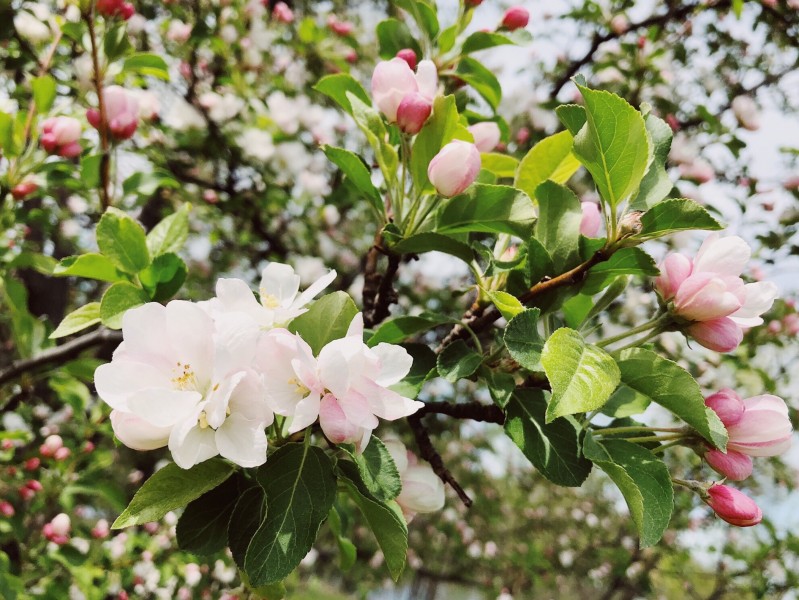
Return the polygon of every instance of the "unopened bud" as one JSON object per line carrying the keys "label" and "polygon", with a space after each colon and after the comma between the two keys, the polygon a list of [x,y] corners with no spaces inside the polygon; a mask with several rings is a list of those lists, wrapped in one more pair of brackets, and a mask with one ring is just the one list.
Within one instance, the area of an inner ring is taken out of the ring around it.
{"label": "unopened bud", "polygon": [[635,235],[641,232],[642,228],[641,218],[644,213],[641,211],[631,211],[623,216],[619,223],[619,229],[620,237],[624,238]]}
{"label": "unopened bud", "polygon": [[738,490],[725,485],[715,484],[708,489],[705,501],[721,519],[735,526],[746,527],[758,524],[762,519],[762,511],[753,500]]}
{"label": "unopened bud", "polygon": [[413,135],[419,132],[431,114],[432,108],[432,103],[418,92],[412,92],[404,96],[397,109],[397,123],[401,130],[405,133]]}
{"label": "unopened bud", "polygon": [[511,31],[526,27],[529,21],[529,12],[523,6],[513,6],[506,11],[502,20],[502,27]]}
{"label": "unopened bud", "polygon": [[396,57],[400,58],[405,61],[412,70],[416,70],[417,60],[417,56],[414,50],[409,48],[405,48],[397,52]]}

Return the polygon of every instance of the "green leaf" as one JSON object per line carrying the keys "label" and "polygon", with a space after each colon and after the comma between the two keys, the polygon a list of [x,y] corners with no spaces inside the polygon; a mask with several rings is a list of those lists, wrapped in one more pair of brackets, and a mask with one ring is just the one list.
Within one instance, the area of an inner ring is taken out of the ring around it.
{"label": "green leaf", "polygon": [[410,237],[400,241],[391,247],[392,251],[398,254],[419,254],[431,251],[439,251],[454,256],[469,264],[474,257],[474,254],[470,246],[451,237],[445,235],[432,232],[417,233]]}
{"label": "green leaf", "polygon": [[590,411],[599,408],[606,402],[617,386],[620,380],[620,371],[612,357],[600,348],[586,343],[578,332],[567,328],[562,328],[555,331],[545,344],[541,356],[541,362],[551,385],[553,393],[547,411],[547,423],[560,416]]}
{"label": "green leaf", "polygon": [[168,464],[150,477],[136,493],[128,506],[112,525],[113,530],[158,520],[168,512],[184,506],[225,481],[234,471],[234,466],[220,459],[210,459],[185,470],[172,463]]}
{"label": "green leaf", "polygon": [[168,81],[170,78],[167,64],[162,57],[154,54],[146,53],[136,53],[126,58],[123,67],[123,72],[133,72],[154,77],[163,80]]}
{"label": "green leaf", "polygon": [[469,35],[464,42],[462,48],[462,54],[468,54],[482,50],[503,45],[523,45],[532,41],[532,36],[528,30],[520,29],[513,32],[503,32],[477,31]]}
{"label": "green leaf", "polygon": [[537,186],[536,192],[539,208],[538,220],[535,226],[535,236],[547,250],[556,272],[560,273],[574,266],[580,261],[579,244],[582,215],[581,203],[575,194],[569,189],[551,181],[546,181]]}
{"label": "green leaf", "polygon": [[[499,178],[514,178],[519,165],[519,161],[514,157],[509,155],[497,153],[481,153],[481,168],[491,172]],[[518,187],[514,183],[514,187]]]}
{"label": "green leaf", "polygon": [[102,159],[102,155],[98,154],[91,154],[80,157],[80,174],[81,180],[87,189],[96,189],[100,184],[100,166]]}
{"label": "green leaf", "polygon": [[123,316],[126,311],[146,303],[149,301],[147,294],[140,288],[128,282],[117,282],[107,289],[102,298],[100,304],[100,314],[101,322],[107,327],[113,329],[121,329]]}
{"label": "green leaf", "polygon": [[166,188],[179,189],[183,185],[179,182],[167,172],[157,169],[150,172],[136,172],[125,179],[122,186],[123,194],[127,195],[134,194],[144,198],[149,198],[155,194],[160,188]]}
{"label": "green leaf", "polygon": [[545,420],[546,404],[545,392],[537,389],[519,389],[513,395],[507,405],[506,412],[505,432],[541,474],[557,485],[579,487],[584,482],[591,470],[593,464],[582,456],[579,439],[580,430],[573,419],[565,418],[549,423]]}
{"label": "green leaf", "polygon": [[371,203],[378,215],[384,215],[385,209],[382,198],[379,192],[372,182],[371,175],[369,170],[361,158],[356,154],[346,149],[325,145],[322,149],[330,161],[337,165],[353,184]]}
{"label": "green leaf", "polygon": [[437,96],[433,103],[433,110],[428,120],[417,135],[412,146],[410,170],[416,190],[420,192],[433,189],[427,174],[428,165],[442,147],[454,139],[459,121],[459,115],[457,110],[454,95]]}
{"label": "green leaf", "polygon": [[335,505],[329,513],[327,522],[336,539],[339,550],[339,555],[340,559],[339,568],[345,572],[352,568],[357,559],[357,549],[350,539],[343,535],[342,528],[341,518]]}
{"label": "green leaf", "polygon": [[431,40],[435,39],[439,31],[439,24],[435,4],[429,0],[395,0],[395,4],[409,13],[414,19],[422,30]]}
{"label": "green leaf", "polygon": [[91,302],[66,315],[57,328],[49,336],[50,339],[55,339],[67,336],[92,326],[100,322],[100,302]]}
{"label": "green leaf", "polygon": [[471,376],[478,368],[482,362],[482,356],[473,350],[462,340],[458,340],[445,347],[443,351],[438,355],[437,362],[437,368],[439,373],[443,378],[452,383],[456,382],[460,379]]}
{"label": "green leaf", "polygon": [[151,256],[154,257],[171,252],[175,253],[181,250],[189,234],[189,226],[188,215],[191,210],[191,204],[187,203],[180,207],[177,211],[161,220],[146,236],[146,244]]}
{"label": "green leaf", "polygon": [[177,543],[180,548],[201,556],[207,556],[222,551],[228,544],[228,526],[234,509],[239,499],[239,482],[237,477],[229,477],[222,484],[211,490],[189,503],[177,523],[176,532]]}
{"label": "green leaf", "polygon": [[14,133],[14,121],[11,115],[4,112],[0,112],[0,151],[2,151],[5,156],[16,156],[13,131]]}
{"label": "green leaf", "polygon": [[312,349],[315,356],[330,341],[344,337],[352,320],[359,311],[357,307],[349,295],[342,291],[338,291],[321,297],[310,305],[307,312],[292,320],[288,327],[291,332],[299,333]]}
{"label": "green leaf", "polygon": [[382,502],[387,502],[396,498],[401,491],[402,485],[399,473],[392,457],[388,450],[379,438],[372,436],[368,444],[362,453],[357,453],[353,447],[348,444],[345,448],[357,467],[362,481],[372,497]]}
{"label": "green leaf", "polygon": [[554,267],[550,256],[547,250],[537,238],[531,237],[528,241],[527,248],[526,278],[529,286],[539,282],[546,276],[551,276],[555,274]]}
{"label": "green leaf", "polygon": [[648,277],[656,276],[660,273],[656,264],[650,255],[639,248],[631,247],[618,250],[606,261],[600,263],[591,268],[583,286],[583,292],[587,294],[595,294],[611,283],[618,277],[624,275],[636,275]]}
{"label": "green leaf", "polygon": [[605,405],[603,406],[602,413],[615,418],[619,419],[639,414],[645,411],[651,403],[651,399],[648,397],[639,393],[622,383],[613,394]]}
{"label": "green leaf", "polygon": [[358,507],[366,519],[384,555],[388,569],[393,579],[397,581],[402,573],[405,565],[408,542],[408,534],[407,525],[396,502],[383,503],[371,497],[360,478],[357,470],[353,464],[346,461],[341,461],[338,466],[341,472],[348,494]]}
{"label": "green leaf", "polygon": [[653,159],[647,171],[642,180],[637,194],[631,199],[630,208],[638,210],[647,210],[665,198],[672,189],[673,185],[666,171],[665,166],[671,146],[673,134],[671,127],[659,118],[650,113],[645,116],[646,129],[653,146]]}
{"label": "green leaf", "polygon": [[641,547],[651,547],[660,540],[669,523],[674,506],[673,487],[670,474],[666,465],[648,450],[638,445],[622,440],[605,440],[600,444],[588,437],[585,442],[586,456],[608,474],[623,494],[639,533]]}
{"label": "green leaf", "polygon": [[267,507],[266,517],[253,536],[246,553],[245,571],[254,587],[281,581],[295,569],[311,549],[321,525],[328,514],[335,498],[336,480],[331,460],[321,448],[299,444],[287,444],[278,449],[257,472],[257,480],[266,493]]}
{"label": "green leaf", "polygon": [[574,104],[567,104],[556,107],[556,114],[563,124],[573,136],[576,136],[585,124],[587,119],[585,108],[582,106]]}
{"label": "green leaf", "polygon": [[489,393],[494,403],[499,407],[503,409],[507,406],[516,387],[515,379],[512,374],[500,371],[496,371],[484,366],[480,370],[480,375],[485,379]]}
{"label": "green leaf", "polygon": [[187,274],[187,268],[183,260],[173,253],[168,253],[157,256],[151,264],[141,272],[139,276],[141,283],[153,301],[160,302],[170,299],[178,292],[185,281]]}
{"label": "green leaf", "polygon": [[343,109],[349,114],[353,116],[353,111],[351,103],[347,95],[348,92],[360,99],[363,103],[367,105],[371,104],[371,98],[361,84],[350,75],[345,73],[338,73],[323,77],[313,88],[315,90],[329,97],[333,100]]}
{"label": "green leaf", "polygon": [[700,205],[693,200],[683,199],[669,199],[657,204],[645,212],[641,217],[642,230],[630,239],[642,241],[657,238],[674,232],[697,229],[704,230],[720,230],[724,227]]}
{"label": "green leaf", "polygon": [[104,51],[109,63],[121,57],[128,52],[131,47],[124,20],[115,23],[111,22],[107,28],[103,40],[103,45]]}
{"label": "green leaf", "polygon": [[510,320],[526,310],[517,297],[503,291],[499,291],[486,290],[486,294],[502,315],[506,320]]}
{"label": "green leaf", "polygon": [[108,282],[112,282],[122,281],[126,279],[117,269],[110,259],[103,255],[95,253],[88,253],[82,255],[66,257],[62,259],[55,267],[53,271],[53,275],[58,276],[73,276],[84,277]]}
{"label": "green leaf", "polygon": [[450,323],[452,320],[447,317],[436,315],[424,315],[412,316],[398,317],[381,324],[368,341],[368,346],[373,347],[380,343],[389,343],[396,344],[404,341],[409,337],[446,323]]}
{"label": "green leaf", "polygon": [[414,51],[419,58],[423,54],[418,42],[405,23],[394,18],[390,18],[380,22],[377,26],[376,30],[379,46],[379,54],[381,58],[388,60],[396,56],[399,51],[408,48]]}
{"label": "green leaf", "polygon": [[637,190],[650,161],[651,149],[643,117],[623,99],[609,92],[594,90],[578,85],[585,102],[587,122],[575,137],[574,153],[591,174],[603,199],[614,208]]}
{"label": "green leaf", "polygon": [[541,309],[533,308],[524,311],[510,321],[504,332],[504,342],[512,358],[524,368],[532,371],[541,370],[541,356],[544,346],[544,341],[540,335],[537,325]]}
{"label": "green leaf", "polygon": [[527,239],[530,235],[536,216],[534,204],[526,194],[510,186],[474,184],[463,193],[448,200],[438,214],[436,230],[441,233],[475,232],[498,233],[507,233]]}
{"label": "green leaf", "polygon": [[245,559],[248,547],[253,536],[265,519],[267,509],[264,490],[258,485],[245,490],[238,499],[229,520],[228,531],[228,542],[235,564],[242,570],[244,569]]}
{"label": "green leaf", "polygon": [[355,95],[348,93],[348,99],[352,108],[353,117],[358,125],[365,135],[375,153],[376,158],[387,184],[390,189],[397,177],[399,162],[398,154],[394,146],[388,142],[389,137],[382,118],[378,112],[362,101]]}
{"label": "green leaf", "polygon": [[620,370],[621,382],[636,392],[667,409],[682,419],[714,446],[722,450],[726,450],[727,436],[726,429],[714,411],[706,406],[701,389],[692,376],[675,362],[668,360],[649,350],[641,348],[633,348],[620,351],[616,361]]}
{"label": "green leaf", "polygon": [[569,131],[561,131],[542,140],[532,147],[519,164],[515,177],[514,186],[520,189],[533,198],[537,187],[548,179],[561,184],[565,184],[581,165],[572,152],[573,136]]}
{"label": "green leaf", "polygon": [[33,79],[31,83],[36,112],[40,114],[48,112],[54,103],[56,96],[56,81],[51,75],[43,75]]}
{"label": "green leaf", "polygon": [[150,264],[150,254],[148,250],[144,229],[140,224],[123,212],[112,207],[107,209],[101,218],[96,228],[97,243],[101,253],[111,260],[117,267],[126,272],[133,274],[137,273]]}
{"label": "green leaf", "polygon": [[457,76],[468,84],[485,99],[494,111],[496,111],[501,100],[502,96],[502,88],[497,78],[491,70],[475,59],[468,57],[463,57],[459,63],[456,72]]}

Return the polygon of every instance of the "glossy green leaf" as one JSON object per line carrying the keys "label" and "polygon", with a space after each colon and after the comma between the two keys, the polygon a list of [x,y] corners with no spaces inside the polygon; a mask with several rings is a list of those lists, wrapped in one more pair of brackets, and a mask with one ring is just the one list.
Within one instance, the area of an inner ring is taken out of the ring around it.
{"label": "glossy green leaf", "polygon": [[642,230],[631,239],[642,241],[661,237],[675,232],[695,229],[704,230],[719,230],[724,228],[715,218],[710,215],[706,209],[694,201],[686,199],[669,199],[657,204],[645,212],[641,217]]}
{"label": "glossy green leaf", "polygon": [[507,405],[506,412],[505,432],[522,451],[526,457],[542,475],[557,485],[579,487],[584,482],[591,470],[593,464],[582,456],[579,439],[580,430],[574,420],[569,418],[558,419],[551,423],[547,422],[545,416],[547,406],[545,394],[541,389],[519,389],[513,395]]}
{"label": "glossy green leaf", "polygon": [[137,273],[150,264],[150,256],[143,227],[137,222],[122,211],[112,207],[107,209],[101,218],[96,228],[97,244],[102,254],[123,271],[133,274]]}
{"label": "glossy green leaf", "polygon": [[535,236],[548,252],[556,272],[562,272],[574,266],[580,262],[579,244],[582,215],[581,203],[574,193],[569,189],[551,181],[546,181],[537,186],[536,192],[539,208],[539,213],[535,228]]}
{"label": "glossy green leaf", "polygon": [[497,78],[491,70],[475,59],[468,57],[463,57],[459,63],[456,70],[457,76],[471,86],[478,94],[484,98],[494,111],[496,111],[502,98],[502,88]]}
{"label": "glossy green leaf", "polygon": [[362,482],[373,497],[382,502],[387,502],[395,499],[399,494],[402,488],[399,472],[389,451],[380,439],[373,435],[370,439],[368,444],[361,453],[356,452],[354,447],[350,445],[345,446],[359,472]]}
{"label": "glossy green leaf", "polygon": [[637,194],[631,199],[630,208],[638,210],[646,210],[652,207],[665,198],[671,190],[673,185],[666,171],[665,166],[671,146],[673,134],[671,127],[663,120],[649,113],[645,117],[645,125],[653,147],[653,158],[642,180]]}
{"label": "glossy green leaf", "polygon": [[583,288],[584,293],[595,294],[611,283],[618,277],[624,275],[634,275],[648,277],[658,276],[659,270],[652,257],[639,248],[629,247],[616,251],[609,259],[594,266],[588,273]]}
{"label": "glossy green leaf", "polygon": [[504,333],[504,342],[512,358],[524,368],[530,370],[541,370],[541,355],[544,345],[544,341],[538,330],[538,320],[540,316],[540,309],[534,308],[526,310],[515,317],[508,324]]}
{"label": "glossy green leaf", "polygon": [[517,297],[506,292],[499,290],[486,290],[486,294],[494,305],[506,320],[510,320],[526,310]]}
{"label": "glossy green leaf", "polygon": [[533,146],[519,164],[515,177],[514,186],[520,189],[533,198],[537,187],[546,180],[551,180],[556,183],[565,184],[581,165],[572,152],[573,136],[569,131],[561,131],[542,140]]}
{"label": "glossy green leaf", "polygon": [[228,526],[235,506],[239,498],[239,482],[237,477],[230,477],[221,484],[188,504],[178,521],[176,529],[176,538],[180,548],[201,556],[208,556],[221,551],[228,545]]}
{"label": "glossy green leaf", "polygon": [[198,464],[187,470],[170,463],[152,475],[136,493],[128,506],[112,525],[113,530],[158,520],[168,512],[180,508],[221,484],[234,473],[234,466],[220,459],[211,459]]}
{"label": "glossy green leaf", "polygon": [[637,190],[649,163],[652,150],[647,134],[643,116],[623,99],[609,92],[594,90],[577,85],[584,98],[587,118],[586,124],[574,138],[574,153],[591,174],[602,198],[612,206],[616,206]]}
{"label": "glossy green leaf", "polygon": [[127,278],[119,272],[114,264],[110,259],[103,255],[95,253],[85,254],[63,258],[55,267],[53,271],[53,275],[58,276],[71,276],[84,277],[102,281],[113,282],[122,281]]}
{"label": "glossy green leaf", "polygon": [[567,104],[556,107],[556,114],[563,124],[572,135],[576,136],[585,124],[587,118],[585,109],[583,106],[575,104]]}
{"label": "glossy green leaf", "polygon": [[547,411],[547,423],[560,416],[590,411],[599,408],[605,403],[616,388],[620,380],[619,368],[611,356],[598,347],[587,344],[579,333],[566,327],[555,331],[546,342],[542,351],[541,362],[552,388],[552,396]]}
{"label": "glossy green leaf", "polygon": [[147,294],[140,288],[128,282],[117,282],[107,289],[102,298],[100,304],[100,314],[101,322],[107,327],[113,329],[121,329],[123,316],[126,311],[141,305],[149,301]]}
{"label": "glossy green leaf", "polygon": [[440,233],[476,232],[499,233],[509,233],[525,239],[529,237],[536,217],[535,207],[529,197],[521,191],[509,186],[474,184],[463,193],[448,200],[444,205],[437,218],[436,230]]}
{"label": "glossy green leaf", "polygon": [[42,75],[31,80],[32,89],[36,110],[40,115],[48,112],[54,103],[56,96],[56,81],[51,75]]}
{"label": "glossy green leaf", "polygon": [[55,339],[67,336],[92,326],[100,322],[100,302],[90,302],[65,316],[57,328],[49,336],[50,339]]}
{"label": "glossy green leaf", "polygon": [[339,291],[324,296],[313,302],[308,308],[307,312],[292,320],[288,327],[290,331],[300,334],[312,349],[315,356],[330,341],[344,337],[352,320],[359,311],[357,307],[349,295],[344,292]]}
{"label": "glossy green leaf", "polygon": [[423,54],[418,42],[404,22],[394,18],[389,18],[378,23],[376,30],[379,47],[379,56],[384,59],[388,60],[396,56],[399,51],[405,49],[410,49],[414,51],[417,57],[421,57]]}
{"label": "glossy green leaf", "polygon": [[157,256],[150,265],[140,273],[139,278],[142,285],[149,294],[151,299],[156,302],[162,302],[170,299],[180,290],[187,276],[187,265],[175,254],[170,252]]}
{"label": "glossy green leaf", "polygon": [[[519,160],[512,156],[504,154],[491,152],[481,154],[481,167],[486,170],[491,172],[498,178],[514,178],[519,165]],[[520,186],[514,184],[515,188]]]}
{"label": "glossy green leaf", "polygon": [[523,45],[532,41],[532,36],[528,30],[521,29],[512,32],[482,31],[477,31],[470,34],[464,41],[462,48],[462,54],[468,54],[482,50],[503,45]]}
{"label": "glossy green leaf", "polygon": [[339,73],[328,75],[319,80],[313,89],[329,97],[333,100],[350,115],[354,113],[349,99],[346,93],[350,93],[354,95],[367,105],[371,104],[371,98],[361,84],[350,75],[345,73]]}
{"label": "glossy green leaf", "polygon": [[437,362],[437,368],[440,375],[448,381],[454,383],[460,379],[469,377],[474,374],[482,362],[482,356],[473,350],[462,340],[457,340],[450,344],[438,355]]}
{"label": "glossy green leaf", "polygon": [[397,177],[399,166],[399,159],[395,147],[388,140],[388,134],[382,118],[379,113],[366,103],[362,102],[360,98],[348,91],[348,99],[351,105],[353,117],[358,125],[365,135],[375,153],[377,161],[390,188]]}
{"label": "glossy green leaf", "polygon": [[361,158],[357,154],[345,149],[326,145],[322,148],[328,159],[338,166],[354,185],[371,203],[378,215],[383,215],[385,211],[383,200],[379,192],[372,182],[371,175],[369,170]]}
{"label": "glossy green leaf", "polygon": [[327,516],[335,498],[336,480],[331,460],[321,448],[302,444],[287,444],[278,449],[258,471],[257,480],[266,493],[267,510],[266,516],[249,543],[244,564],[246,573],[252,585],[256,587],[281,581],[295,569],[311,549],[321,525]]}
{"label": "glossy green leaf", "polygon": [[228,528],[228,542],[234,561],[239,568],[243,570],[248,547],[253,536],[265,519],[266,513],[266,498],[263,489],[259,486],[254,486],[244,491],[238,499],[230,517]]}
{"label": "glossy green leaf", "polygon": [[123,71],[129,72],[133,72],[154,77],[163,80],[168,81],[170,78],[167,64],[161,56],[149,53],[136,53],[126,58],[123,64]]}
{"label": "glossy green leaf", "polygon": [[437,315],[424,315],[397,317],[388,321],[383,322],[377,329],[368,341],[368,345],[372,347],[382,342],[396,344],[404,341],[409,337],[428,330],[443,324],[451,322],[450,318]]}
{"label": "glossy green leaf", "polygon": [[191,209],[191,204],[185,203],[175,212],[162,219],[146,236],[146,243],[152,257],[172,252],[177,253],[182,249],[189,234],[189,223],[188,216]]}
{"label": "glossy green leaf", "polygon": [[726,429],[714,411],[706,407],[701,389],[698,384],[690,374],[676,363],[660,356],[654,352],[643,348],[629,348],[618,353],[616,361],[620,371],[621,382],[636,392],[667,409],[682,419],[714,446],[722,450],[726,449],[727,437]]}
{"label": "glossy green leaf", "polygon": [[439,251],[454,256],[469,264],[474,257],[474,254],[470,246],[452,237],[445,235],[432,232],[424,232],[415,234],[399,242],[390,249],[398,254],[419,254],[431,251]]}

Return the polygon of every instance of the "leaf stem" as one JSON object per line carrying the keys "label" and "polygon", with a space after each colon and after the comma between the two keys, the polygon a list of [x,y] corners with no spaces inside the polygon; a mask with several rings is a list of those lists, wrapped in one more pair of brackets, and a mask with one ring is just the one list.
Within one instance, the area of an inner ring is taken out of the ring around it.
{"label": "leaf stem", "polygon": [[595,429],[596,434],[612,434],[636,432],[655,432],[678,433],[685,434],[685,429],[681,428],[663,428],[643,426],[622,426],[616,427]]}
{"label": "leaf stem", "polygon": [[668,318],[668,314],[659,314],[650,320],[644,323],[619,334],[599,341],[593,344],[601,348],[605,347],[616,342],[637,334],[644,332],[663,324]]}

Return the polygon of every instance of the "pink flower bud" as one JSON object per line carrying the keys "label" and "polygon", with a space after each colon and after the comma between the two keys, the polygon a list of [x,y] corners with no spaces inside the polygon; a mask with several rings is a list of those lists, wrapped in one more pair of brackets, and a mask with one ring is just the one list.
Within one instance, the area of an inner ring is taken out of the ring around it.
{"label": "pink flower bud", "polygon": [[24,486],[18,489],[18,493],[20,497],[23,501],[27,501],[32,499],[35,496],[36,492],[28,487]]}
{"label": "pink flower bud", "polygon": [[743,332],[739,326],[727,316],[719,319],[695,323],[689,326],[686,330],[691,337],[701,345],[711,350],[718,352],[729,352],[737,348],[743,338]]}
{"label": "pink flower bud", "polygon": [[727,453],[714,449],[710,449],[704,454],[704,458],[712,468],[727,478],[733,481],[741,481],[749,477],[753,470],[753,463],[751,458],[745,454],[730,449]]}
{"label": "pink flower bud", "polygon": [[735,526],[746,527],[758,524],[762,519],[762,511],[753,500],[741,492],[728,486],[716,484],[708,488],[708,497],[705,501],[721,519]]}
{"label": "pink flower bud", "polygon": [[460,194],[474,182],[480,170],[481,164],[480,153],[474,144],[460,140],[453,140],[442,148],[431,161],[428,168],[428,177],[439,194],[450,197]]}
{"label": "pink flower bud", "polygon": [[24,469],[29,471],[33,471],[39,468],[41,461],[39,457],[33,457],[29,459],[24,463]]}
{"label": "pink flower bud", "polygon": [[620,35],[626,32],[629,28],[629,22],[625,15],[621,14],[618,14],[613,16],[610,22],[610,28],[616,35]]}
{"label": "pink flower bud", "polygon": [[41,483],[37,480],[30,480],[25,484],[25,488],[26,487],[34,492],[39,492],[43,490],[43,487]]}
{"label": "pink flower bud", "polygon": [[396,122],[398,108],[404,97],[411,93],[419,91],[417,80],[415,75],[405,60],[396,57],[388,61],[381,61],[376,66],[371,79],[371,90],[373,99],[378,109],[385,115],[389,122]]}
{"label": "pink flower bud", "polygon": [[14,516],[15,512],[13,505],[6,501],[0,501],[0,515],[9,518]]}
{"label": "pink flower bud", "polygon": [[750,456],[758,456],[763,457],[776,456],[787,451],[791,444],[792,428],[787,406],[781,398],[771,395],[761,395],[743,400],[745,409],[740,419],[733,424],[727,426],[729,437],[728,450],[734,450]]}
{"label": "pink flower bud", "polygon": [[445,500],[444,486],[442,482],[429,465],[425,464],[419,464],[407,468],[401,476],[402,484],[402,491],[396,499],[405,513],[427,513],[439,510],[444,506]]}
{"label": "pink flower bud", "polygon": [[[138,100],[134,94],[119,86],[109,86],[103,90],[104,107],[109,133],[117,140],[124,140],[132,137],[138,127],[139,113]],[[101,117],[99,109],[88,109],[87,114],[87,119],[92,126],[99,130]]]}
{"label": "pink flower bud", "polygon": [[744,401],[731,389],[726,388],[709,396],[705,400],[705,404],[717,414],[726,428],[739,422],[743,416],[745,409]]}
{"label": "pink flower bud", "polygon": [[71,454],[71,450],[67,447],[62,447],[54,452],[53,457],[56,461],[62,461],[67,459]]}
{"label": "pink flower bud", "polygon": [[580,226],[580,232],[583,236],[592,238],[598,236],[602,223],[602,218],[600,212],[600,208],[597,203],[588,201],[581,202],[582,216]]}
{"label": "pink flower bud", "polygon": [[119,17],[125,20],[130,19],[135,13],[135,9],[132,4],[123,0],[97,0],[95,7],[95,10],[100,14],[107,18]]}
{"label": "pink flower bud", "polygon": [[397,52],[396,57],[402,59],[407,63],[411,70],[415,70],[417,63],[417,57],[416,52],[409,48],[405,48]]}
{"label": "pink flower bud", "polygon": [[82,449],[83,453],[89,454],[93,452],[96,448],[95,444],[91,441],[86,441],[83,445]]}
{"label": "pink flower bud", "polygon": [[180,44],[187,42],[191,36],[193,25],[185,23],[179,20],[171,20],[166,35],[167,39]]}
{"label": "pink flower bud", "polygon": [[51,522],[52,530],[55,535],[67,536],[69,534],[71,526],[71,522],[69,516],[64,513],[60,513],[54,517]]}
{"label": "pink flower bud", "polygon": [[30,181],[24,181],[20,183],[13,187],[11,191],[12,195],[15,200],[21,200],[32,194],[37,191],[39,186],[35,182],[28,180]]}
{"label": "pink flower bud", "polygon": [[420,131],[432,112],[432,104],[423,96],[416,91],[405,96],[400,103],[397,110],[397,123],[402,132],[409,134],[414,135]]}
{"label": "pink flower bud", "polygon": [[[344,412],[337,399],[331,394],[326,394],[321,400],[319,416],[319,423],[326,437],[332,442],[337,444],[346,443],[353,443],[359,446],[364,438],[365,430],[351,421]],[[367,438],[370,433],[366,431]]]}
{"label": "pink flower bud", "polygon": [[513,31],[517,29],[526,27],[529,21],[529,12],[523,6],[515,6],[508,9],[505,13],[502,20],[502,27],[511,31]]}
{"label": "pink flower bud", "polygon": [[108,521],[104,519],[100,519],[91,530],[91,535],[96,539],[103,539],[107,538],[110,532]]}
{"label": "pink flower bud", "polygon": [[294,18],[294,13],[285,2],[277,2],[274,6],[272,13],[273,17],[277,20],[283,23],[289,23],[293,22]]}
{"label": "pink flower bud", "polygon": [[466,6],[471,7],[476,7],[482,4],[483,0],[465,0],[465,2]]}
{"label": "pink flower bud", "polygon": [[345,53],[344,57],[347,62],[351,64],[355,64],[359,57],[357,52],[353,49],[348,49]]}
{"label": "pink flower bud", "polygon": [[341,21],[334,15],[329,15],[327,22],[328,28],[336,34],[343,37],[351,34],[354,28],[351,22]]}
{"label": "pink flower bud", "polygon": [[63,442],[62,438],[58,435],[53,434],[47,437],[44,442],[40,447],[40,454],[43,456],[52,456],[54,452],[63,446]]}
{"label": "pink flower bud", "polygon": [[529,128],[525,127],[521,127],[516,134],[516,140],[517,144],[522,145],[526,144],[530,140],[531,134]]}
{"label": "pink flower bud", "polygon": [[500,141],[501,133],[498,125],[492,121],[485,121],[469,126],[468,129],[473,136],[475,144],[480,152],[490,152],[496,148]]}

